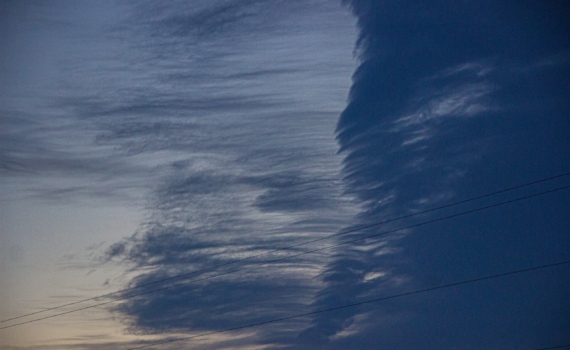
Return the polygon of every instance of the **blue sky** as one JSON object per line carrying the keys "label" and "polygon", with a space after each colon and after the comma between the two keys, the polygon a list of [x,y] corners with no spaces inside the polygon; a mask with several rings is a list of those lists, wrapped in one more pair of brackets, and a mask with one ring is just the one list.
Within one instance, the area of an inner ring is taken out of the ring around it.
{"label": "blue sky", "polygon": [[[1,5],[0,170],[0,311],[5,319],[263,254],[232,265],[137,289],[141,292],[178,283],[185,284],[96,308],[0,330],[0,346],[4,349],[120,349],[176,339],[570,259],[569,192],[564,190],[476,213],[371,238],[365,237],[569,184],[568,176],[476,201],[361,230],[353,229],[570,171],[569,146],[570,12],[564,1],[537,2],[455,1],[310,1],[218,0],[185,2],[7,2]],[[254,327],[153,347],[157,349],[199,348],[204,349],[529,349],[570,344],[569,265],[561,266]],[[348,234],[274,253],[270,251],[350,230]],[[272,261],[328,245],[337,247],[276,262]]]}

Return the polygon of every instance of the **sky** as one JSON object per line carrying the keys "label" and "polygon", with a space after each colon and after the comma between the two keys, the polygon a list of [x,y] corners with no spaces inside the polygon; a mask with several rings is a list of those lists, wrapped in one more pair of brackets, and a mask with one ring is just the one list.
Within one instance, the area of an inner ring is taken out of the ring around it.
{"label": "sky", "polygon": [[[0,4],[0,316],[0,350],[72,349],[331,349],[534,349],[570,345],[570,189],[570,72],[570,7],[562,0],[543,1],[217,0],[173,1],[6,1]],[[427,291],[437,287],[561,262],[565,264]],[[552,179],[467,202],[462,201],[546,178]],[[373,300],[378,301],[329,311],[321,311]],[[283,318],[280,322],[240,328]]]}

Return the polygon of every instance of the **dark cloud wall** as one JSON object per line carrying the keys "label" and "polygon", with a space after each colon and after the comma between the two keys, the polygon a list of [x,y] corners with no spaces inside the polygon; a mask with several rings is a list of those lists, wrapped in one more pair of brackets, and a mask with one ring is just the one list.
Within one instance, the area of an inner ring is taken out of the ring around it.
{"label": "dark cloud wall", "polygon": [[[357,220],[363,225],[445,204],[526,181],[565,172],[570,164],[568,156],[570,51],[568,32],[569,7],[562,2],[432,1],[345,1],[358,19],[359,35],[356,51],[361,62],[353,77],[349,104],[340,117],[336,135],[344,160],[343,179],[365,208]],[[418,229],[403,231],[365,247],[363,242],[339,249],[321,277],[327,286],[316,294],[315,309],[404,292],[567,258],[569,221],[564,213],[568,208],[568,192]],[[480,284],[314,316],[313,325],[300,334],[295,348],[477,349],[486,348],[531,348],[568,343],[569,307],[565,282],[570,272],[565,268]],[[348,240],[435,217],[435,214],[385,227],[351,234]]]}

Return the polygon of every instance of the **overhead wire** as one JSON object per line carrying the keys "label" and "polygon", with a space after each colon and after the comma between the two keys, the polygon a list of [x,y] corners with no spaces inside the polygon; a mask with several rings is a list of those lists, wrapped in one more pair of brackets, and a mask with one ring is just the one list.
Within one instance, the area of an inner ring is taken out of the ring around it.
{"label": "overhead wire", "polygon": [[400,228],[364,236],[347,241],[323,247],[318,248],[292,255],[252,265],[238,269],[214,275],[191,280],[180,283],[135,294],[122,297],[109,301],[88,306],[81,308],[60,313],[1,327],[0,330],[14,327],[53,318],[64,315],[113,303],[165,290],[170,289],[197,282],[211,279],[247,270],[308,254],[345,245],[356,242],[389,234],[438,222],[492,208],[536,197],[570,188],[570,185],[544,191],[525,196],[481,207],[415,224]]}
{"label": "overhead wire", "polygon": [[[236,327],[228,328],[221,330],[208,332],[181,338],[167,340],[130,348],[124,350],[135,350],[193,339],[206,336],[265,325],[317,314],[322,313],[331,312],[337,310],[359,306],[361,305],[375,303],[387,300],[443,289],[482,281],[500,278],[512,275],[533,271],[549,268],[562,265],[569,264],[570,260],[569,260],[518,270],[487,276],[461,281],[422,289],[368,300],[327,308],[280,318],[250,324]],[[541,350],[550,349],[555,349],[560,347],[544,348]]]}
{"label": "overhead wire", "polygon": [[[280,248],[243,258],[201,269],[161,279],[132,287],[126,288],[113,292],[60,305],[17,316],[2,320],[0,322],[3,323],[67,307],[99,299],[106,298],[133,290],[164,282],[181,278],[217,269],[226,266],[242,262],[274,253],[329,239],[370,228],[428,213],[489,197],[499,194],[534,185],[540,183],[550,181],[559,178],[569,176],[570,171],[549,177],[521,184],[478,196],[425,210],[401,216],[343,231],[323,237]],[[109,303],[105,302],[94,306],[99,306]],[[0,329],[8,328],[13,326],[7,327],[0,327]],[[69,312],[57,314],[61,315],[69,313]],[[78,311],[83,310],[84,308],[76,310]],[[20,323],[16,325],[25,324],[26,323]],[[117,299],[110,302],[118,301]],[[47,318],[41,318],[40,320]]]}

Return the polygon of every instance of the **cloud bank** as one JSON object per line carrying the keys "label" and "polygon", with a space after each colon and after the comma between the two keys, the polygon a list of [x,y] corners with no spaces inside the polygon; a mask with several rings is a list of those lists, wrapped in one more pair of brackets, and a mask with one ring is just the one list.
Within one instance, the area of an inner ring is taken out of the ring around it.
{"label": "cloud bank", "polygon": [[[567,54],[568,39],[562,32],[568,29],[561,3],[540,6],[527,2],[515,6],[484,1],[477,2],[345,1],[357,18],[360,31],[356,49],[361,63],[354,74],[349,103],[337,123],[337,137],[344,160],[343,169],[344,181],[364,207],[356,223],[367,224],[449,203],[452,198],[464,198],[496,189],[498,185],[540,174],[562,172],[569,164],[559,143],[564,137],[552,125],[567,131],[566,114],[568,89],[560,76],[568,73],[567,63],[536,70],[531,74],[519,67],[536,67],[538,61]],[[450,291],[315,316],[310,327],[300,334],[298,341],[292,348],[388,348],[392,349],[447,348],[472,349],[535,346],[548,339],[565,339],[559,331],[570,321],[556,313],[557,305],[541,299],[547,294],[536,280],[528,278],[521,287],[511,280],[486,287]],[[525,263],[553,257],[541,254],[541,249],[550,249],[558,257],[563,252],[551,246],[535,249],[532,242],[543,241],[537,232],[503,218],[520,218],[520,211],[532,210],[527,207],[405,232],[372,242],[361,242],[338,250],[323,273],[324,288],[317,294],[312,307],[319,309],[413,290]],[[569,271],[558,272],[550,274],[553,300],[561,295],[561,276]],[[533,211],[533,226],[548,222],[548,212]],[[560,240],[564,221],[559,217],[550,234]],[[346,240],[365,236],[387,228],[352,233]],[[550,145],[559,151],[536,150],[537,143]],[[545,310],[541,310],[531,301],[538,295]],[[535,319],[549,319],[538,326]],[[537,328],[549,334],[539,337]]]}

